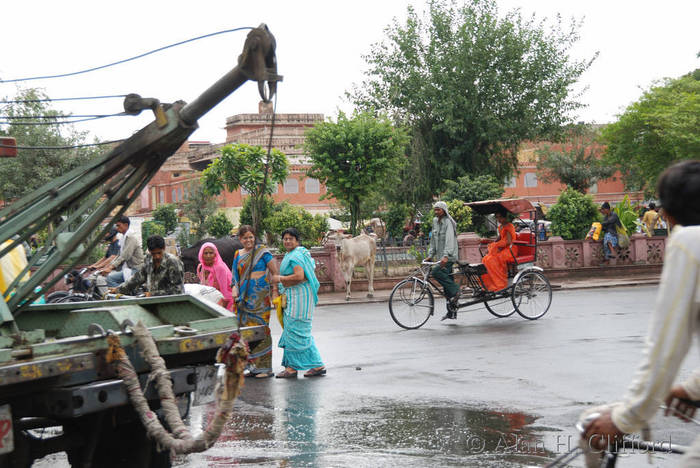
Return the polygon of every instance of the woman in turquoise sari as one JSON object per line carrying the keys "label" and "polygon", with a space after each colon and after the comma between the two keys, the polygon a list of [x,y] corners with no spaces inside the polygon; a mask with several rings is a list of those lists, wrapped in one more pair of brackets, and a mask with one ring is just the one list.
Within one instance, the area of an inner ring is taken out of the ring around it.
{"label": "woman in turquoise sari", "polygon": [[281,262],[279,275],[272,275],[271,280],[273,284],[282,283],[287,304],[283,314],[284,325],[278,346],[284,349],[282,364],[286,369],[275,376],[278,378],[296,378],[298,370],[307,370],[303,377],[314,377],[326,375],[326,370],[311,333],[313,315],[318,296],[319,282],[315,274],[315,263],[308,250],[300,245],[300,234],[295,228],[289,228],[282,232],[282,238],[284,246],[288,252]]}

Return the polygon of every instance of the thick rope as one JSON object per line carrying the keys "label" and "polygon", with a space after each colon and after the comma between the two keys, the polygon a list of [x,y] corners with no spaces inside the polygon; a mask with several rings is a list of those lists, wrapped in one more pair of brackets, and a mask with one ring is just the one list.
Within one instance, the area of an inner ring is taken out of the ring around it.
{"label": "thick rope", "polygon": [[119,342],[118,336],[112,335],[108,337],[109,348],[107,354],[108,362],[112,361],[120,378],[124,381],[130,399],[146,430],[148,437],[155,440],[159,446],[169,450],[173,454],[183,454],[204,451],[213,445],[220,435],[226,422],[230,420],[235,399],[240,394],[244,380],[243,371],[247,362],[249,352],[247,344],[241,339],[239,334],[233,333],[217,353],[217,362],[225,363],[225,372],[222,385],[216,387],[216,413],[208,427],[197,438],[193,438],[183,423],[176,405],[171,383],[163,360],[159,355],[154,340],[146,327],[140,322],[132,328],[136,341],[146,361],[150,364],[167,423],[174,430],[171,434],[162,425],[157,416],[150,408],[139,383],[138,375]]}

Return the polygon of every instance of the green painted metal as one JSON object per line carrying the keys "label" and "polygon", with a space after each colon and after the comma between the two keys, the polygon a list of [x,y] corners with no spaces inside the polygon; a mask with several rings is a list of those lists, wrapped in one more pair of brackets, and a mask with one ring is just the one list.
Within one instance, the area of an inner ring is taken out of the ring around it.
{"label": "green painted metal", "polygon": [[99,324],[105,331],[109,330],[118,331],[126,318],[135,323],[141,321],[148,327],[163,325],[163,322],[147,310],[137,305],[125,305],[100,308],[95,308],[71,311],[65,324],[57,333],[57,338],[62,338],[81,335],[87,335],[90,324]]}
{"label": "green painted metal", "polygon": [[14,319],[7,305],[3,299],[0,304],[0,323],[10,322]]}
{"label": "green painted metal", "polygon": [[201,320],[197,320],[187,323],[187,327],[188,326],[198,331],[205,332],[215,330],[225,329],[235,327],[237,327],[237,321],[235,317],[222,317],[220,318],[209,319]]}
{"label": "green painted metal", "polygon": [[12,358],[11,354],[12,350],[11,348],[4,348],[0,349],[0,363],[7,362]]}

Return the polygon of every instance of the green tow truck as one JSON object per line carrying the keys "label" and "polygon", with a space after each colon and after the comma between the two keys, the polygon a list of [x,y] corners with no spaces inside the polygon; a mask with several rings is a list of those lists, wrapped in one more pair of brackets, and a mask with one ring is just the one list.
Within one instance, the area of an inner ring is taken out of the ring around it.
{"label": "green tow truck", "polygon": [[[180,413],[184,417],[191,405],[213,400],[216,352],[237,327],[236,320],[216,307],[187,295],[33,305],[33,301],[63,275],[52,275],[57,268],[65,274],[82,258],[69,259],[83,246],[86,253],[93,249],[114,222],[139,195],[154,174],[197,128],[197,120],[248,80],[257,81],[262,99],[269,101],[282,77],[277,75],[274,38],[264,24],[250,31],[236,66],[190,104],[180,101],[169,104],[131,94],[124,101],[125,112],[136,114],[148,108],[154,112],[154,121],[101,157],[62,176],[0,211],[0,258],[11,253],[21,243],[51,223],[53,228],[44,248],[34,255],[23,272],[8,287],[0,306],[0,468],[30,467],[34,461],[51,453],[65,452],[72,467],[169,467],[170,453],[158,451],[155,443],[146,436],[143,427],[131,405],[123,383],[107,360],[109,334],[118,336],[138,375],[152,410],[159,409],[158,393],[148,381],[150,369],[135,346],[129,327],[140,322],[149,328],[169,372]],[[259,326],[240,328],[241,336],[251,344],[264,338],[269,329]]]}

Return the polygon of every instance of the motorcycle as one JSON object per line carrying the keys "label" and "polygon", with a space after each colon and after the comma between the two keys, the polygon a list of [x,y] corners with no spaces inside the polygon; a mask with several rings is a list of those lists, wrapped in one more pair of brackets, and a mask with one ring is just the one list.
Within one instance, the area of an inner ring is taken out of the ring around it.
{"label": "motorcycle", "polygon": [[75,269],[64,275],[65,284],[69,287],[67,291],[55,291],[48,295],[46,300],[49,303],[80,302],[94,300],[102,300],[108,291],[105,277],[96,272],[92,272],[87,276],[83,276],[91,270],[87,267],[80,270]]}

